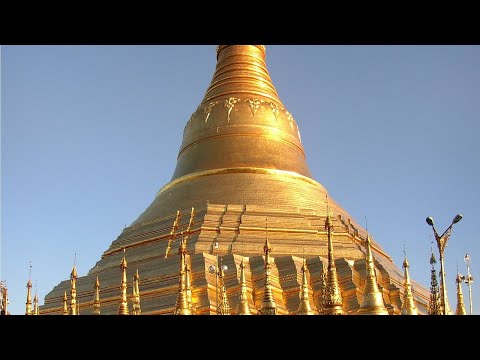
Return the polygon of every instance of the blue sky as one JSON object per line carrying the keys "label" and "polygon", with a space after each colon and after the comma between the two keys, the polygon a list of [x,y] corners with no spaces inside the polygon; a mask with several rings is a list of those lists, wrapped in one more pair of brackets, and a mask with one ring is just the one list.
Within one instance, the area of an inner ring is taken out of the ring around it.
{"label": "blue sky", "polygon": [[[41,304],[45,295],[61,281],[68,278],[76,252],[78,275],[85,275],[111,243],[153,200],[155,194],[173,175],[184,126],[201,101],[216,68],[215,44],[190,46],[1,46],[1,248],[0,280],[6,280],[9,291],[11,314],[23,314],[30,261]],[[298,123],[312,176],[361,224],[367,216],[369,231],[400,267],[403,259],[403,241],[406,245],[413,279],[429,288],[431,230],[424,219],[433,215],[439,232],[444,232],[457,212],[465,218],[455,226],[445,253],[449,302],[452,309],[456,306],[455,283],[456,265],[465,274],[464,256],[467,251],[472,258],[471,273],[478,281],[473,283],[474,312],[480,312],[480,299],[478,271],[480,264],[479,208],[480,160],[480,46],[267,46],[267,65],[280,97]],[[468,289],[464,286],[465,301],[468,308]]]}

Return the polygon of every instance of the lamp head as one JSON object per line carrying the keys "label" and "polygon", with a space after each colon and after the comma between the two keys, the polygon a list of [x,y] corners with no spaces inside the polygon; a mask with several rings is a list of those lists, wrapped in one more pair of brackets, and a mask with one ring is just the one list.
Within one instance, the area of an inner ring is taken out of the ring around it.
{"label": "lamp head", "polygon": [[427,224],[431,226],[435,225],[434,224],[434,221],[432,217],[427,217],[426,220]]}
{"label": "lamp head", "polygon": [[471,259],[468,253],[466,253],[464,257],[464,260],[467,265],[470,265]]}
{"label": "lamp head", "polygon": [[209,270],[211,273],[215,273],[216,269],[215,266],[211,265],[209,266]]}
{"label": "lamp head", "polygon": [[457,214],[454,218],[452,222],[452,225],[458,223],[463,217],[463,215],[461,214]]}

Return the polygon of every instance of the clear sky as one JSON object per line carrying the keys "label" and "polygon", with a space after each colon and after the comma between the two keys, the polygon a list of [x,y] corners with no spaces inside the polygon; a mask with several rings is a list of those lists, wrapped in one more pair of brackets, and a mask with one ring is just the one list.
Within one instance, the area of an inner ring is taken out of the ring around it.
{"label": "clear sky", "polygon": [[[212,77],[216,65],[215,45],[190,46],[2,46],[1,51],[1,253],[0,279],[6,281],[9,290],[11,314],[24,314],[30,260],[34,289],[36,282],[41,305],[45,295],[70,274],[75,254],[79,276],[86,275],[125,227],[133,222],[153,200],[156,192],[172,177],[185,123],[200,103]],[[290,46],[267,46],[267,66],[280,98],[298,123],[312,176],[327,188],[329,194],[361,224],[368,218],[368,229],[401,268],[405,241],[412,278],[429,289],[432,231],[425,221],[426,216],[433,216],[439,232],[443,232],[458,212],[465,216],[455,227],[445,252],[448,297],[452,311],[456,306],[455,278],[457,263],[461,272],[465,273],[464,255],[467,251],[472,259],[474,313],[480,313],[479,269],[480,265],[479,207],[480,201],[480,46]],[[468,287],[463,288],[468,312]]]}

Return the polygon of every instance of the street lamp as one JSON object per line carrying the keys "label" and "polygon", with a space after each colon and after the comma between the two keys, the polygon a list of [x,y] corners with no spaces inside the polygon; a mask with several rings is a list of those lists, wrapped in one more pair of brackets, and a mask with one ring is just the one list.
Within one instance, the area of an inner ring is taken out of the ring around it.
{"label": "street lamp", "polygon": [[[228,269],[227,265],[224,265],[220,264],[220,267],[219,264],[219,256],[220,255],[216,254],[216,266],[214,265],[210,265],[209,268],[209,272],[213,274],[215,274],[215,278],[216,282],[215,281],[216,299],[216,314],[219,315],[219,302],[220,304],[218,293],[218,279],[219,277],[223,278],[223,273],[227,271]],[[217,241],[215,241],[213,245],[213,249],[218,249],[219,246]],[[220,263],[221,263],[221,259],[220,258]]]}
{"label": "street lamp", "polygon": [[447,311],[446,307],[447,301],[446,286],[444,264],[444,253],[449,237],[450,237],[453,225],[457,223],[461,220],[463,216],[461,214],[457,214],[452,221],[449,227],[445,230],[441,236],[439,236],[434,226],[434,221],[432,217],[426,217],[426,223],[432,227],[437,244],[439,252],[440,262],[440,267],[442,286],[442,294],[441,298],[443,313],[445,316]]}
{"label": "street lamp", "polygon": [[466,253],[464,257],[464,260],[467,266],[467,276],[466,276],[464,281],[468,284],[469,290],[469,297],[470,315],[474,314],[473,313],[473,311],[472,296],[471,283],[473,282],[473,278],[470,273],[470,265],[471,259],[468,253]]}

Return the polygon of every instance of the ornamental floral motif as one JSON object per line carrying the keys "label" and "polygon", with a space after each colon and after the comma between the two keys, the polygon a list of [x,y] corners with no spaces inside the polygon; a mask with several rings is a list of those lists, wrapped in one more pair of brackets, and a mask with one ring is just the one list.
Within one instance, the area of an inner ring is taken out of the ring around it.
{"label": "ornamental floral motif", "polygon": [[227,122],[231,121],[230,120],[230,114],[235,105],[240,99],[239,99],[232,97],[227,100],[224,101],[224,106],[227,111]]}
{"label": "ornamental floral motif", "polygon": [[253,98],[251,99],[247,99],[245,100],[249,106],[252,113],[253,118],[254,117],[262,102],[262,101],[258,99],[253,99]]}
{"label": "ornamental floral motif", "polygon": [[211,102],[203,107],[203,110],[206,115],[205,119],[205,123],[207,123],[209,117],[213,108],[218,102],[219,101],[214,101],[216,102]]}
{"label": "ornamental floral motif", "polygon": [[269,105],[272,110],[274,116],[276,121],[277,121],[277,115],[279,111],[279,107],[278,105],[273,103],[274,102],[269,102]]}

